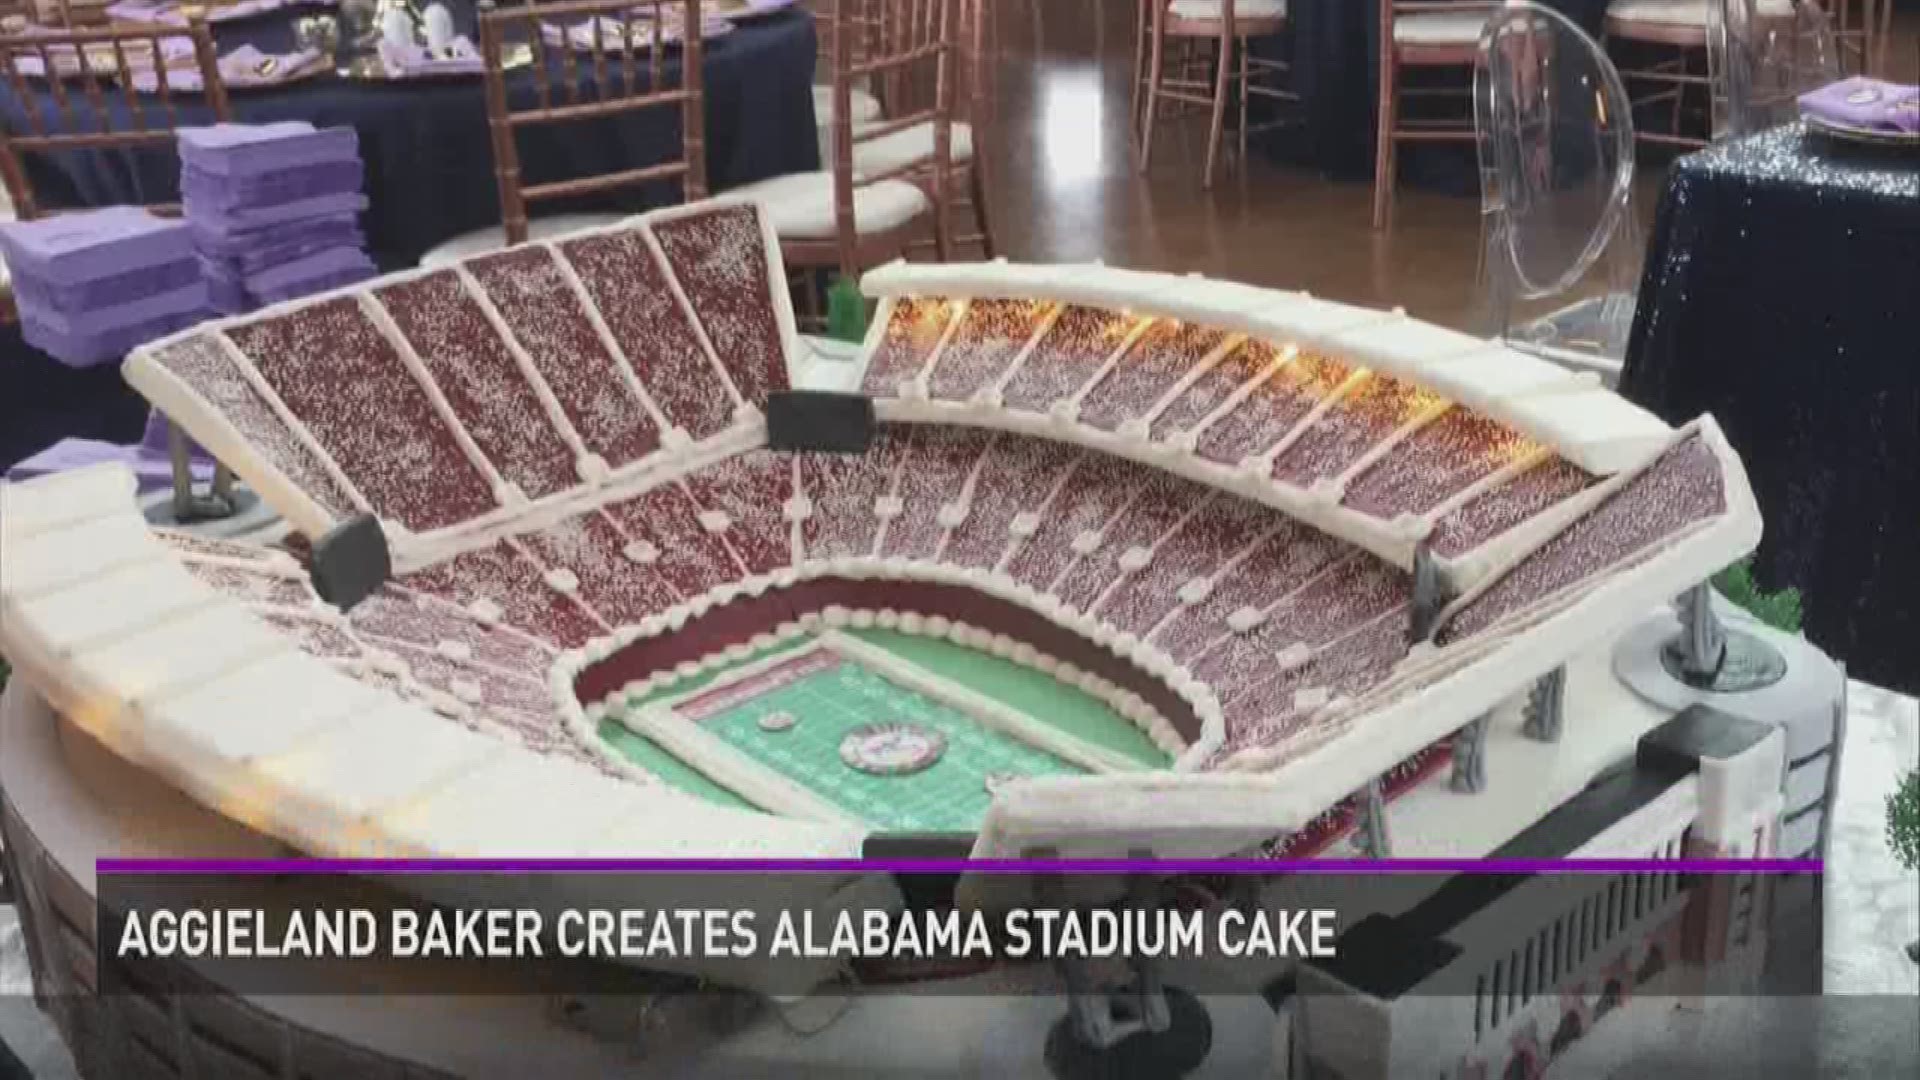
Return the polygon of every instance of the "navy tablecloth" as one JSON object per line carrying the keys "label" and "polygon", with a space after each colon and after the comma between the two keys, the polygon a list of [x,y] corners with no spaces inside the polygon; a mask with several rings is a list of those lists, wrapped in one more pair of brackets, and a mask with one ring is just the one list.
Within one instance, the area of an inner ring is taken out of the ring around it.
{"label": "navy tablecloth", "polygon": [[[477,77],[407,84],[371,83],[327,75],[298,84],[230,94],[235,120],[254,123],[303,118],[321,126],[347,125],[358,131],[371,207],[364,219],[372,255],[387,269],[413,265],[423,253],[447,239],[501,220],[481,80]],[[705,65],[707,172],[713,190],[820,167],[810,90],[816,50],[813,19],[801,10],[790,10],[738,25],[732,32],[706,42]],[[530,130],[520,139],[523,178],[534,183],[650,164],[679,156],[679,126],[656,109],[651,116]],[[48,205],[89,206],[173,201],[177,187],[177,159],[164,151],[137,155],[86,152],[63,155],[57,162],[29,159],[36,191]],[[247,42],[274,53],[291,49],[294,17],[314,11],[295,11],[217,27],[222,53]],[[53,116],[51,94],[42,88],[30,104],[0,87],[0,123],[22,131],[28,106]],[[533,103],[532,74],[522,71],[509,85],[527,105]],[[455,0],[456,21],[471,31],[473,5]],[[205,119],[207,110],[195,100],[182,111],[191,120]],[[646,209],[644,196],[619,205],[628,210]]]}
{"label": "navy tablecloth", "polygon": [[1674,423],[1711,411],[1742,456],[1766,523],[1756,571],[1765,585],[1803,590],[1808,638],[1848,665],[1852,676],[1907,692],[1920,692],[1920,157],[1843,147],[1794,124],[1687,156],[1676,163],[1658,213],[1622,382],[1622,392]]}

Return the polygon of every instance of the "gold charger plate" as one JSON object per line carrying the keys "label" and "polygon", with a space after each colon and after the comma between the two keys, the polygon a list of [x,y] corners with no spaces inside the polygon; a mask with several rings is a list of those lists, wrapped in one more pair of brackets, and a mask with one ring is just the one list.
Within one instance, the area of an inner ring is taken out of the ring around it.
{"label": "gold charger plate", "polygon": [[289,86],[305,83],[334,70],[323,55],[297,71],[274,80],[255,83],[239,84],[228,82],[225,87],[229,93],[255,93],[275,90]]}

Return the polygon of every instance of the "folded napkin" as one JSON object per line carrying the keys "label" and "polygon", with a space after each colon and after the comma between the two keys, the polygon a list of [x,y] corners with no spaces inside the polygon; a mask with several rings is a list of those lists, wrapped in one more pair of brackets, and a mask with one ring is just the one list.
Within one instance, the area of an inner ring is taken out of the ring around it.
{"label": "folded napkin", "polygon": [[226,259],[255,260],[254,265],[270,264],[277,252],[300,245],[309,245],[308,250],[343,245],[364,246],[364,238],[359,228],[357,212],[313,217],[256,229],[216,229],[207,223],[189,220],[193,248],[204,256]]}
{"label": "folded napkin", "polygon": [[1920,86],[1903,85],[1862,77],[1852,77],[1799,96],[1801,114],[1839,125],[1873,131],[1920,134]]}
{"label": "folded napkin", "polygon": [[378,47],[379,58],[388,77],[394,79],[422,77],[479,74],[483,69],[483,59],[469,38],[462,36],[453,39],[443,50],[436,52],[419,43],[400,46],[382,40]]}
{"label": "folded napkin", "polygon": [[17,275],[13,281],[14,295],[19,304],[80,318],[92,311],[137,300],[186,286],[198,280],[201,271],[192,257],[161,264],[144,266],[89,281],[63,283],[45,280],[33,275]]}
{"label": "folded napkin", "polygon": [[0,225],[0,249],[15,277],[35,277],[46,283],[68,285],[114,276],[138,267],[148,267],[185,258],[191,253],[191,243],[185,222],[159,218],[140,207],[116,206]]}
{"label": "folded napkin", "polygon": [[182,197],[190,216],[205,211],[221,216],[236,211],[265,208],[324,195],[360,193],[364,185],[364,166],[357,158],[352,160],[328,162],[241,178],[225,177],[203,172],[191,165],[183,166],[180,185]]}
{"label": "folded napkin", "polygon": [[209,275],[208,279],[209,301],[211,308],[220,315],[235,315],[247,313],[254,310],[255,305],[244,288],[232,284],[225,279]]}
{"label": "folded napkin", "polygon": [[284,289],[263,291],[254,295],[261,306],[280,303],[358,284],[377,275],[377,270],[369,268],[365,270],[352,269],[332,272],[311,278]]}
{"label": "folded napkin", "polygon": [[222,176],[253,176],[327,161],[358,160],[358,140],[352,127],[333,127],[318,129],[306,121],[284,121],[265,124],[218,124],[207,127],[181,129],[177,135],[182,162],[206,173]]}
{"label": "folded napkin", "polygon": [[[306,72],[323,59],[318,51],[310,49],[282,54],[269,54],[249,44],[238,47],[218,61],[223,83],[230,88],[241,89],[270,86]],[[203,81],[198,66],[167,70],[167,82],[170,90],[191,92],[201,90]],[[134,89],[144,93],[156,93],[159,88],[158,73],[149,68],[133,72],[131,80]]]}
{"label": "folded napkin", "polygon": [[[591,51],[594,46],[595,29],[598,29],[602,52],[623,52],[627,44],[628,27],[623,21],[605,17],[596,17],[564,28],[551,22],[542,22],[541,27],[542,38],[550,45],[560,46],[564,40],[576,51]],[[678,19],[668,19],[657,29],[652,22],[637,20],[631,24],[631,39],[634,49],[651,48],[656,29],[663,44],[679,41],[684,35],[684,26]],[[702,38],[712,38],[732,31],[732,25],[723,19],[702,19]]]}
{"label": "folded napkin", "polygon": [[79,312],[66,312],[55,309],[26,308],[42,329],[57,334],[100,333],[144,325],[177,314],[199,310],[205,307],[207,295],[205,282],[197,278],[187,284],[164,291]]}
{"label": "folded napkin", "polygon": [[216,261],[203,259],[201,265],[210,278],[216,278],[223,284],[256,295],[285,292],[315,278],[346,272],[363,271],[371,273],[375,268],[370,259],[358,247],[334,246],[251,273],[235,273]]}
{"label": "folded napkin", "polygon": [[356,193],[338,193],[318,196],[284,203],[269,207],[238,210],[218,215],[188,211],[196,231],[229,238],[240,233],[302,221],[309,218],[339,218],[364,212],[369,204],[366,196]]}
{"label": "folded napkin", "polygon": [[28,343],[71,367],[89,367],[118,360],[135,347],[199,323],[212,313],[209,309],[203,308],[166,314],[148,322],[105,329],[83,329],[64,332],[45,325],[34,311],[22,308],[20,312],[22,335]]}

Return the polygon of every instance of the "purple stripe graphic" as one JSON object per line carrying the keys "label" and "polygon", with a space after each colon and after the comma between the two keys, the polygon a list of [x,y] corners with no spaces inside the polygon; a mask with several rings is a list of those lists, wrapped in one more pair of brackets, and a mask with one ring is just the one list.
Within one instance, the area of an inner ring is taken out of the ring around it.
{"label": "purple stripe graphic", "polygon": [[276,860],[101,859],[95,865],[99,875],[343,875],[388,876],[418,874],[645,874],[649,875],[744,874],[1126,874],[1317,876],[1489,875],[1686,873],[1699,875],[1820,873],[1824,864],[1818,859],[1714,860],[1693,859],[1473,860],[1428,859],[1268,861],[1239,859],[875,859],[498,859],[292,859]]}

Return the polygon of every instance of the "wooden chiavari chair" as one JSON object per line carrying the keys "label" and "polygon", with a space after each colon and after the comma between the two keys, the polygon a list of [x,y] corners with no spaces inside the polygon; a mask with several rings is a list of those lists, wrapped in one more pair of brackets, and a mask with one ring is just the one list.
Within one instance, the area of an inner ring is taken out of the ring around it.
{"label": "wooden chiavari chair", "polygon": [[[1209,139],[1203,170],[1203,187],[1211,188],[1229,98],[1238,87],[1238,141],[1241,161],[1245,161],[1249,134],[1248,103],[1253,96],[1290,101],[1295,96],[1283,87],[1257,82],[1255,77],[1285,74],[1286,64],[1252,56],[1251,39],[1278,34],[1286,28],[1286,0],[1147,0],[1141,28],[1149,41],[1145,49],[1144,112],[1139,121],[1139,168],[1144,172],[1150,165],[1154,129],[1163,100],[1201,105],[1210,111]],[[1195,65],[1181,61],[1175,73],[1168,73],[1169,44],[1182,40],[1215,43],[1214,54]]]}
{"label": "wooden chiavari chair", "polygon": [[[530,218],[529,206],[679,181],[685,202],[706,197],[701,0],[582,0],[501,6],[482,0],[479,23],[489,128],[503,224],[462,236],[437,247],[422,259],[422,265],[439,265],[497,248],[619,220],[622,214],[569,214]],[[531,184],[523,178],[519,136],[524,131],[606,122],[646,111],[675,116],[681,136],[678,158],[605,173]],[[588,50],[576,49],[570,41],[547,42],[542,26],[555,25],[567,32],[579,24],[595,26]],[[519,45],[531,49],[531,62],[518,69],[509,64],[510,50]],[[683,31],[671,45],[654,29],[680,19]]]}
{"label": "wooden chiavari chair", "polygon": [[[229,119],[228,103],[210,33],[204,21],[196,17],[185,28],[161,27],[44,30],[0,36],[0,72],[20,104],[25,123],[19,132],[0,126],[0,181],[6,193],[5,217],[31,221],[50,212],[34,193],[26,163],[27,157],[85,151],[112,152],[173,151],[182,118],[176,97],[191,96],[173,87],[162,41],[190,40],[204,95],[216,123]],[[0,323],[12,323],[17,318],[10,272],[0,263]],[[135,89],[132,74],[143,57],[156,70],[154,93],[146,96]],[[20,60],[40,63],[44,77],[37,81],[21,71]],[[51,105],[51,117],[41,108],[38,81],[44,82]],[[157,212],[177,212],[175,202],[149,206]]]}
{"label": "wooden chiavari chair", "polygon": [[[0,37],[0,79],[7,80],[26,120],[21,131],[0,131],[0,173],[17,214],[26,222],[47,212],[35,195],[23,158],[37,154],[65,154],[79,150],[173,150],[178,129],[208,122],[201,114],[188,120],[180,114],[180,98],[204,98],[216,124],[228,121],[227,91],[206,23],[196,18],[184,27],[107,27],[103,29],[66,29]],[[200,91],[176,87],[165,52],[167,39],[191,42],[194,67],[200,68]],[[154,68],[154,93],[134,91],[134,72]],[[21,60],[40,65],[45,77],[32,77],[21,71]],[[176,212],[180,204],[150,204],[147,209]],[[43,87],[53,115],[39,107]]]}
{"label": "wooden chiavari chair", "polygon": [[1402,114],[1402,98],[1457,97],[1464,105],[1467,94],[1443,89],[1412,89],[1401,86],[1404,69],[1472,68],[1477,59],[1481,32],[1498,3],[1469,1],[1437,2],[1433,0],[1379,0],[1382,49],[1379,67],[1373,217],[1373,228],[1384,229],[1391,219],[1395,191],[1398,143],[1409,141],[1471,141],[1476,138],[1471,115],[1410,118]]}
{"label": "wooden chiavari chair", "polygon": [[[956,246],[976,246],[984,259],[996,255],[987,196],[986,167],[978,150],[990,119],[993,63],[989,40],[994,0],[850,0],[855,46],[870,56],[878,51],[898,51],[899,42],[926,34],[936,19],[952,18],[955,22],[946,42],[952,56],[946,72],[951,85],[950,163],[944,170],[933,167],[934,137],[932,121],[898,125],[892,131],[873,130],[917,109],[925,109],[935,88],[932,65],[855,82],[855,95],[865,85],[881,110],[876,120],[854,121],[854,164],[856,175],[897,175],[923,185],[947,213],[941,223],[950,224],[961,206],[970,209],[974,232],[947,236],[947,258]],[[949,13],[938,10],[943,3],[953,8]]]}
{"label": "wooden chiavari chair", "polygon": [[111,21],[107,9],[115,0],[21,0],[16,6],[25,10],[33,21],[48,27],[76,28],[103,26]]}
{"label": "wooden chiavari chair", "polygon": [[1821,7],[1829,17],[1843,65],[1849,74],[1872,74],[1882,69],[1885,27],[1893,6],[1893,0],[1822,0]]}
{"label": "wooden chiavari chair", "polygon": [[[1605,26],[1606,40],[1630,42],[1643,50],[1664,48],[1673,51],[1670,59],[1643,67],[1622,65],[1621,72],[1629,87],[1653,87],[1655,92],[1634,99],[1636,109],[1653,103],[1670,103],[1670,122],[1668,131],[1653,131],[1642,125],[1637,134],[1642,141],[1693,148],[1706,145],[1714,135],[1715,111],[1725,93],[1708,58],[1710,34],[1728,2],[1750,2],[1754,33],[1762,26],[1793,28],[1802,0],[1613,0],[1607,11]],[[1863,28],[1834,34],[1843,63],[1851,41],[1861,69],[1871,69],[1877,36],[1873,27],[1876,1],[1890,9],[1890,0],[1862,0]],[[1851,17],[1851,0],[1821,0],[1812,4],[1838,31]],[[1705,132],[1693,135],[1685,130],[1685,105],[1693,94],[1709,107]]]}
{"label": "wooden chiavari chair", "polygon": [[32,0],[0,0],[0,33],[11,34],[18,33],[38,21],[38,14]]}
{"label": "wooden chiavari chair", "polygon": [[[21,131],[0,130],[0,173],[19,219],[31,220],[48,212],[35,195],[23,157],[87,151],[174,150],[177,128],[208,123],[206,115],[181,116],[182,99],[204,99],[214,122],[226,122],[231,115],[210,32],[202,19],[194,18],[185,28],[153,26],[49,30],[30,34],[0,36],[0,78],[6,79],[25,115]],[[188,40],[202,89],[186,90],[175,87],[162,42]],[[156,76],[152,94],[135,90],[133,73],[151,64]],[[39,64],[47,76],[38,79],[21,71],[21,61]],[[158,212],[178,211],[175,202],[148,205]],[[43,98],[51,103],[50,111],[38,107]]]}
{"label": "wooden chiavari chair", "polygon": [[[1691,94],[1711,110],[1714,84],[1707,60],[1709,6],[1725,0],[1616,0],[1608,6],[1604,26],[1604,43],[1626,42],[1644,54],[1650,51],[1667,53],[1666,59],[1643,64],[1622,63],[1619,70],[1630,91],[1639,91],[1633,102],[1637,112],[1646,106],[1664,103],[1670,105],[1667,131],[1655,130],[1644,124],[1637,128],[1636,137],[1644,142],[1692,148],[1706,146],[1710,140],[1711,118],[1697,135],[1686,131],[1686,106]],[[1652,93],[1639,92],[1651,87]]]}
{"label": "wooden chiavari chair", "polygon": [[[950,236],[950,249],[974,248],[982,259],[991,260],[997,253],[988,198],[990,187],[984,155],[986,133],[994,119],[997,35],[995,15],[998,0],[956,0],[959,9],[956,45],[959,55],[952,144],[953,167],[943,190],[952,203],[955,220],[971,220],[972,231]],[[922,137],[919,152],[930,152],[930,142]]]}
{"label": "wooden chiavari chair", "polygon": [[[826,51],[832,62],[829,167],[819,172],[794,174],[743,186],[728,193],[760,202],[772,221],[790,270],[832,269],[851,279],[864,269],[902,256],[931,230],[938,259],[949,257],[951,201],[945,179],[954,175],[956,123],[956,0],[835,0],[827,17],[831,39]],[[871,86],[885,118],[867,123],[851,122],[853,93],[859,85]]]}
{"label": "wooden chiavari chair", "polygon": [[[815,116],[821,150],[820,156],[823,167],[832,160],[831,121],[833,114],[833,93],[831,83],[833,64],[833,0],[808,0],[805,6],[816,22],[817,51],[813,92]],[[882,112],[880,102],[865,85],[855,84],[850,95],[852,119],[858,124],[880,120]],[[866,34],[857,32],[854,40],[856,49],[864,49]]]}
{"label": "wooden chiavari chair", "polygon": [[1892,32],[1892,19],[1895,0],[1880,0],[1879,19],[1870,47],[1872,53],[1868,69],[1869,73],[1884,76],[1891,75],[1887,54]]}
{"label": "wooden chiavari chair", "polygon": [[[986,164],[975,154],[976,142],[992,118],[997,57],[997,0],[953,0],[957,8],[953,141],[954,172],[947,180],[955,208],[968,210],[974,231],[950,238],[954,247],[976,247],[983,258],[991,259],[996,253],[987,198]],[[822,22],[820,56],[829,75],[828,86],[815,85],[815,108],[823,167],[831,168],[833,162],[831,80],[833,39],[832,14],[834,0],[818,0],[808,6]],[[890,172],[892,165],[931,154],[931,140],[922,133],[885,140],[873,146],[864,138],[856,138],[856,168]],[[854,56],[866,56],[889,39],[885,24],[893,9],[884,5],[874,9],[849,11]],[[856,133],[887,118],[877,81],[869,77],[855,79],[849,96]]]}

